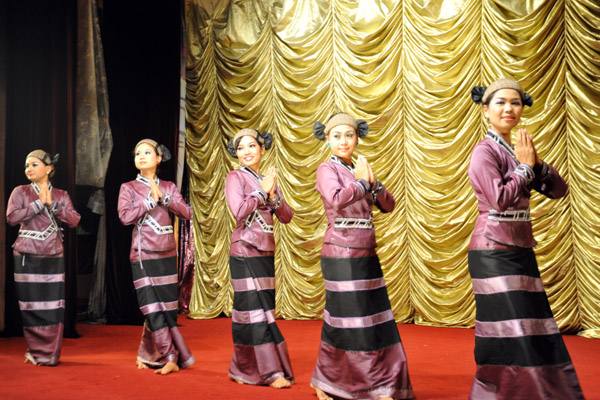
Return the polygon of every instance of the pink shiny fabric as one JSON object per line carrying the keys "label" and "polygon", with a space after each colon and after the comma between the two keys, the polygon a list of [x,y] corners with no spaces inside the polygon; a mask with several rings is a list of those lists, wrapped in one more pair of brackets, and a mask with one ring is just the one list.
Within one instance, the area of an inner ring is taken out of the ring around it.
{"label": "pink shiny fabric", "polygon": [[[511,246],[530,248],[536,245],[532,232],[531,222],[504,222],[487,220],[491,209],[501,212],[508,210],[529,210],[530,192],[531,188],[525,178],[513,172],[519,165],[502,146],[490,138],[486,138],[477,144],[473,150],[469,166],[468,173],[478,201],[479,215],[476,221],[473,235],[482,235],[498,243]],[[567,185],[554,168],[549,165],[550,173],[546,182],[538,189],[541,193],[551,198],[560,198],[567,192]],[[477,249],[473,241],[468,249]]]}
{"label": "pink shiny fabric", "polygon": [[[315,188],[320,194],[323,201],[328,223],[323,242],[343,247],[373,249],[377,246],[374,229],[336,229],[334,226],[336,218],[372,218],[372,208],[374,204],[370,192],[364,193],[359,185],[354,184],[356,178],[349,170],[337,162],[329,161],[321,164],[317,170],[317,178]],[[377,202],[384,211],[390,212],[394,209],[395,201],[390,192],[385,189],[377,198]]]}
{"label": "pink shiny fabric", "polygon": [[[564,365],[533,367],[503,366],[484,365],[478,366],[469,397],[469,400],[513,400],[517,399],[530,400],[567,400],[584,399],[576,377],[573,365],[569,363]],[[491,381],[500,382],[499,387],[490,383]],[[543,386],[547,390],[541,390]]]}
{"label": "pink shiny fabric", "polygon": [[[350,352],[334,348],[321,340],[319,352],[326,355],[318,358],[311,382],[316,387],[331,395],[346,399],[378,399],[390,397],[396,399],[410,399],[414,397],[408,374],[401,371],[407,371],[407,362],[402,344],[400,343],[375,351],[367,352]],[[375,381],[377,388],[371,389]],[[327,375],[323,375],[321,371],[326,371]]]}
{"label": "pink shiny fabric", "polygon": [[236,225],[232,233],[231,241],[232,245],[240,240],[250,244],[260,251],[275,251],[275,243],[273,233],[265,232],[257,222],[254,220],[249,228],[246,224],[246,220],[254,210],[258,212],[266,224],[273,226],[273,214],[275,214],[280,222],[285,223],[289,223],[295,213],[287,203],[278,188],[277,195],[281,203],[277,209],[262,200],[264,199],[255,193],[256,190],[260,190],[260,184],[254,176],[242,169],[238,169],[230,172],[226,178],[225,189],[225,196],[229,207],[236,221]]}
{"label": "pink shiny fabric", "polygon": [[[136,224],[147,213],[151,216],[162,226],[172,225],[170,213],[186,220],[191,218],[191,208],[184,200],[173,182],[159,180],[159,187],[164,195],[168,194],[172,199],[168,205],[159,204],[148,211],[144,202],[148,197],[151,188],[141,181],[134,180],[121,185],[118,203],[118,212],[120,220],[124,225]],[[140,261],[140,255],[142,259],[161,258],[176,255],[176,245],[174,234],[156,234],[148,224],[142,224],[141,233],[137,226],[133,228],[130,256],[130,262]]]}
{"label": "pink shiny fabric", "polygon": [[49,326],[27,327],[23,329],[25,340],[29,347],[25,355],[26,358],[35,365],[44,365],[53,366],[58,364],[61,352],[64,327],[63,323]]}
{"label": "pink shiny fabric", "polygon": [[[7,205],[6,214],[7,223],[13,226],[20,224],[20,229],[36,231],[43,231],[51,225],[51,221],[32,185],[23,185],[15,188],[12,192]],[[19,236],[13,245],[14,250],[25,254],[48,255],[62,255],[64,251],[61,231],[57,230],[44,240],[36,240]],[[52,188],[52,196],[53,202],[50,208],[56,210],[53,215],[57,223],[63,222],[70,227],[77,227],[81,217],[75,209],[67,192],[56,188]]]}
{"label": "pink shiny fabric", "polygon": [[293,374],[286,342],[285,341],[277,345],[271,342],[258,346],[250,346],[234,344],[234,350],[232,360],[230,364],[229,376],[238,381],[253,385],[267,385],[279,378],[283,377],[289,380],[293,383]]}
{"label": "pink shiny fabric", "polygon": [[492,294],[510,291],[545,292],[543,284],[540,278],[521,275],[505,275],[491,278],[479,279],[472,279],[473,290],[475,294]]}
{"label": "pink shiny fabric", "polygon": [[154,367],[162,367],[168,362],[177,362],[180,368],[185,368],[190,366],[196,361],[182,337],[177,327],[169,328],[165,327],[155,332],[151,332],[144,323],[144,328],[138,352],[137,360]]}
{"label": "pink shiny fabric", "polygon": [[476,336],[494,338],[517,337],[536,335],[545,335],[560,334],[560,332],[554,318],[537,319],[531,318],[529,319],[519,319],[496,321],[476,321],[475,332]]}

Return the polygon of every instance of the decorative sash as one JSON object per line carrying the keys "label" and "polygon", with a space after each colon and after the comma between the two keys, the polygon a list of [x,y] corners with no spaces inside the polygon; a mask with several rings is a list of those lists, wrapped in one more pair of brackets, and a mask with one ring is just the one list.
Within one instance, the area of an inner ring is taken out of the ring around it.
{"label": "decorative sash", "polygon": [[506,222],[531,222],[530,209],[522,210],[509,210],[502,212],[497,211],[493,209],[490,209],[488,217],[488,220]]}
{"label": "decorative sash", "polygon": [[273,225],[268,224],[263,218],[259,212],[255,210],[247,217],[245,223],[248,228],[251,228],[252,222],[255,221],[258,223],[262,230],[264,232],[268,233],[273,234],[274,230]]}
{"label": "decorative sash", "polygon": [[334,228],[339,229],[373,229],[374,227],[372,222],[372,218],[366,218],[344,217],[336,217],[334,224]]}

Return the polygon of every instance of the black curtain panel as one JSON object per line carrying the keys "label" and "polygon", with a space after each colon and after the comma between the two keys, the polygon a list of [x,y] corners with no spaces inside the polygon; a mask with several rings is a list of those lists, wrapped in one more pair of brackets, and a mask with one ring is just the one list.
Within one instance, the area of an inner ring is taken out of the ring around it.
{"label": "black curtain panel", "polygon": [[[28,182],[24,174],[24,159],[31,150],[39,148],[62,155],[53,180],[54,187],[67,190],[75,203],[74,103],[76,60],[75,48],[76,34],[76,0],[54,0],[31,2],[8,1],[4,3],[5,21],[4,31],[6,47],[6,106],[4,178],[4,195],[2,201],[6,204],[13,188]],[[75,230],[67,228],[65,232],[66,294],[65,337],[78,337],[75,327],[77,315],[76,258],[77,246]],[[5,279],[5,328],[1,335],[21,335],[21,321],[16,298],[13,275],[14,270],[11,246],[17,236],[18,228],[7,226],[4,259],[6,264]]]}
{"label": "black curtain panel", "polygon": [[107,207],[107,263],[106,274],[107,296],[107,319],[109,323],[134,324],[144,322],[139,310],[132,281],[131,267],[129,260],[132,226],[123,227],[118,219],[117,206],[120,184],[136,178],[137,173],[133,159],[133,150],[136,143],[143,138],[152,138],[167,146],[175,157],[160,167],[159,175],[161,179],[174,181],[176,170],[175,163],[179,113],[180,81],[181,1],[103,0],[100,12],[101,29],[104,50],[110,109],[110,122],[113,138],[113,148],[105,184]]}

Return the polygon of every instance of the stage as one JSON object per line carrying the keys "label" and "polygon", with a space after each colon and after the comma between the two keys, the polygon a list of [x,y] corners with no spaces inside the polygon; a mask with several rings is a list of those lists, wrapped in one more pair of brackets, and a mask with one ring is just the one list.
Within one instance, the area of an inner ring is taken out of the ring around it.
{"label": "stage", "polygon": [[[196,364],[190,368],[167,376],[155,376],[152,370],[138,370],[135,365],[135,358],[142,330],[142,326],[120,325],[97,325],[77,324],[77,330],[83,336],[79,339],[64,339],[60,365],[56,367],[41,367],[23,363],[26,346],[23,337],[0,338],[0,398],[14,400],[39,398],[47,400],[58,399],[81,399],[86,400],[109,399],[221,399],[270,400],[317,399],[308,385],[316,359],[322,321],[294,321],[278,320],[278,324],[287,342],[297,383],[290,389],[277,390],[267,387],[255,387],[236,384],[228,379],[227,372],[232,352],[231,319],[223,318],[204,320],[191,320],[182,315],[179,319],[181,331],[196,358]],[[424,327],[410,324],[398,325],[407,356],[411,381],[417,399],[467,399],[475,368],[473,355],[474,329]],[[563,335],[587,400],[600,399],[600,341],[571,335]]]}

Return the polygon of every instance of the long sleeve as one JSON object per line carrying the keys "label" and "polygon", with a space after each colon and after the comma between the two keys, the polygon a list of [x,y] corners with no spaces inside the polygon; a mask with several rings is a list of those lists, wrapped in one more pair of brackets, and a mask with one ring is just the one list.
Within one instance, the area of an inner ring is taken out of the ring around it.
{"label": "long sleeve", "polygon": [[279,207],[273,210],[279,221],[285,224],[289,223],[292,219],[294,212],[292,208],[288,205],[279,189],[276,188],[277,197],[276,202],[279,202]]}
{"label": "long sleeve", "polygon": [[191,208],[185,201],[174,183],[170,182],[169,187],[169,198],[166,205],[163,203],[159,205],[167,206],[168,210],[178,217],[185,220],[190,220],[192,213]]}
{"label": "long sleeve", "polygon": [[544,161],[539,171],[536,175],[532,185],[533,189],[546,196],[552,199],[557,199],[562,197],[566,194],[568,187],[566,183],[555,168],[545,162]]}
{"label": "long sleeve", "polygon": [[32,202],[26,202],[25,189],[28,186],[19,186],[13,190],[8,202],[6,212],[6,220],[9,225],[14,226],[22,222],[28,221],[42,211],[44,207],[43,203],[38,199]]}
{"label": "long sleeve", "polygon": [[130,225],[135,223],[148,211],[154,207],[156,203],[154,205],[150,202],[137,196],[133,188],[126,183],[121,185],[118,201],[118,213],[120,221],[125,225]]}
{"label": "long sleeve", "polygon": [[528,197],[529,190],[528,185],[531,181],[525,178],[523,172],[531,170],[532,180],[533,176],[533,172],[530,167],[521,163],[510,176],[505,180],[499,168],[498,160],[490,147],[484,146],[478,146],[473,150],[468,172],[473,188],[479,195],[484,197],[489,207],[501,212],[506,210],[510,207],[516,205],[524,194]]}
{"label": "long sleeve", "polygon": [[77,226],[81,218],[80,214],[76,211],[67,192],[63,192],[62,198],[58,201],[54,200],[49,208],[52,212],[55,218],[65,223],[70,227],[73,228]]}
{"label": "long sleeve", "polygon": [[365,195],[369,186],[367,182],[363,180],[358,180],[344,188],[340,182],[337,172],[327,163],[323,163],[318,168],[316,173],[317,177],[316,184],[316,189],[321,195],[325,202],[329,204],[336,211],[344,208],[362,199]]}
{"label": "long sleeve", "polygon": [[229,207],[237,223],[244,220],[261,205],[265,204],[268,195],[259,188],[255,190],[249,195],[245,194],[243,186],[245,184],[239,177],[234,174],[229,174],[226,179],[225,188],[225,196]]}
{"label": "long sleeve", "polygon": [[392,194],[377,180],[374,185],[375,189],[373,191],[374,196],[375,200],[375,204],[381,212],[386,213],[393,211],[395,207],[395,200]]}

